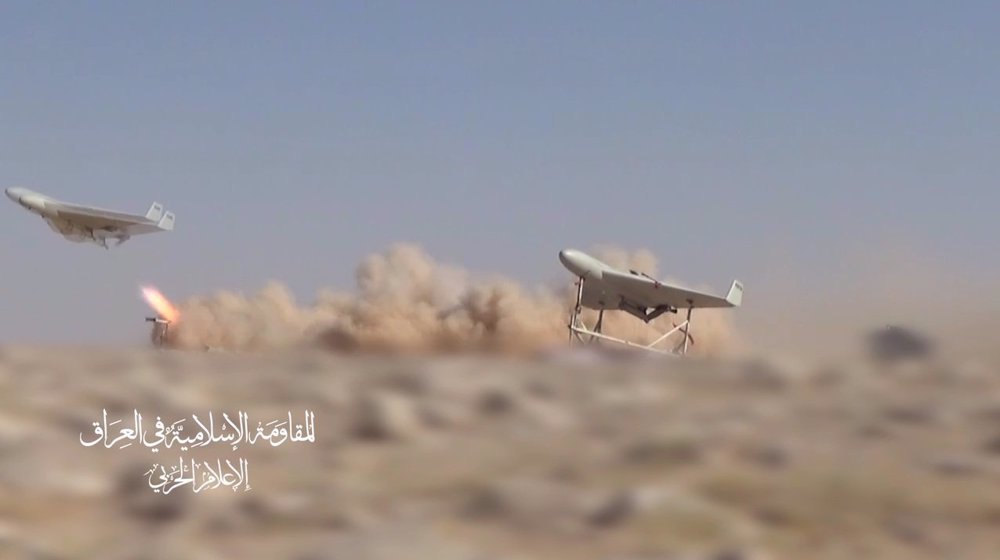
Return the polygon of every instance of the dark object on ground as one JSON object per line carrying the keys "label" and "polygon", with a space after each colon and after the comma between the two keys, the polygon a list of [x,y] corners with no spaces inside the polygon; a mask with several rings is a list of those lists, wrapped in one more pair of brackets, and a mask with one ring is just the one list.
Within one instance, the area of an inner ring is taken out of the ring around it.
{"label": "dark object on ground", "polygon": [[933,352],[933,345],[928,338],[911,330],[902,327],[889,325],[885,328],[871,334],[868,338],[870,354],[875,360],[883,362],[894,362],[902,360],[926,358]]}

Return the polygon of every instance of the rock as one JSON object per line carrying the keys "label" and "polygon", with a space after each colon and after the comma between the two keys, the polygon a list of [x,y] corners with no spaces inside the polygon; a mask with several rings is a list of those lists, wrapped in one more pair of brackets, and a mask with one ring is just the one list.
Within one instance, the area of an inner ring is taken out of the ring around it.
{"label": "rock", "polygon": [[97,498],[106,496],[111,492],[113,485],[109,477],[96,474],[92,472],[78,472],[66,469],[51,469],[45,471],[38,477],[41,481],[42,486],[47,489],[68,496],[83,498]]}
{"label": "rock", "polygon": [[315,493],[299,493],[248,495],[242,496],[237,505],[237,512],[255,526],[276,526],[315,527],[334,530],[343,529],[357,529],[372,526],[372,517],[353,501],[326,491]]}
{"label": "rock", "polygon": [[[53,550],[49,544],[37,542],[21,542],[5,548],[0,548],[0,552],[8,553],[12,554],[11,560],[65,560],[67,557],[60,554]],[[4,556],[5,560],[9,556]]]}
{"label": "rock", "polygon": [[847,375],[842,368],[830,366],[824,366],[813,371],[809,377],[809,382],[815,387],[825,389],[831,389],[843,385],[847,380]]}
{"label": "rock", "polygon": [[0,550],[3,550],[3,547],[12,547],[18,543],[21,532],[14,524],[1,519],[0,520]]}
{"label": "rock", "polygon": [[857,435],[863,438],[868,439],[877,440],[890,438],[892,436],[892,432],[884,426],[876,423],[866,423],[859,426],[856,431]]}
{"label": "rock", "polygon": [[186,560],[223,560],[218,554],[190,539],[175,539],[157,538],[151,541],[147,539],[130,541],[118,544],[118,549],[110,552],[105,550],[101,557],[111,560],[172,560],[182,558]]}
{"label": "rock", "polygon": [[989,439],[983,444],[982,448],[984,452],[991,454],[1000,454],[1000,434]]}
{"label": "rock", "polygon": [[788,360],[779,360],[772,358],[767,360],[761,359],[753,360],[745,364],[742,370],[738,372],[740,384],[749,388],[765,391],[781,391],[788,386],[790,378],[795,374],[791,373],[797,369],[797,365]]}
{"label": "rock", "polygon": [[693,435],[673,433],[651,435],[638,441],[627,447],[624,452],[624,457],[627,462],[635,464],[653,464],[681,466],[695,464],[702,461],[704,454],[703,444],[695,439]]}
{"label": "rock", "polygon": [[966,458],[954,457],[942,457],[927,462],[928,468],[936,473],[947,476],[972,476],[982,474],[984,470],[983,466],[975,461]]}
{"label": "rock", "polygon": [[643,519],[674,520],[682,525],[695,523],[715,533],[715,538],[730,542],[753,542],[760,537],[759,525],[740,513],[678,488],[670,486],[640,486],[613,493],[607,497],[588,514],[587,521],[593,526],[611,528]]}
{"label": "rock", "polygon": [[549,400],[553,400],[559,397],[559,391],[556,385],[549,381],[542,379],[530,379],[524,382],[524,389],[528,394],[540,399]]}
{"label": "rock", "polygon": [[926,544],[929,539],[927,532],[914,520],[897,516],[889,520],[886,524],[886,530],[891,535],[902,542],[912,545],[919,545]]}
{"label": "rock", "polygon": [[333,379],[328,382],[321,384],[317,389],[317,396],[322,404],[335,409],[339,409],[348,407],[353,399],[353,395],[348,383],[341,379]]}
{"label": "rock", "polygon": [[16,450],[23,444],[27,443],[31,440],[33,435],[37,438],[37,430],[33,431],[31,426],[27,422],[20,421],[8,416],[0,415],[0,457]]}
{"label": "rock", "polygon": [[654,510],[660,506],[666,497],[665,493],[651,487],[640,487],[642,488],[629,489],[613,494],[588,517],[588,521],[594,525],[604,527],[619,525],[635,515]]}
{"label": "rock", "polygon": [[928,404],[909,403],[897,405],[887,407],[884,411],[884,416],[889,419],[898,423],[912,425],[928,425],[934,423],[937,419],[936,411],[933,406]]}
{"label": "rock", "polygon": [[546,480],[526,479],[514,479],[494,484],[476,493],[467,501],[462,509],[462,514],[479,519],[500,518],[524,527],[568,529],[578,525],[594,510],[595,499],[592,495],[568,485]]}
{"label": "rock", "polygon": [[887,365],[912,360],[922,360],[933,354],[934,345],[929,338],[911,329],[893,325],[890,325],[882,329],[870,333],[867,338],[870,355],[876,362]]}
{"label": "rock", "polygon": [[739,453],[741,458],[756,465],[773,469],[782,468],[788,465],[791,460],[788,450],[777,445],[757,445],[743,447]]}
{"label": "rock", "polygon": [[439,428],[453,428],[469,424],[472,418],[470,412],[463,403],[451,401],[440,398],[426,398],[419,406],[419,415],[424,423],[429,426]]}
{"label": "rock", "polygon": [[766,525],[773,527],[788,527],[794,520],[791,513],[781,508],[769,504],[764,504],[753,509],[753,518]]}
{"label": "rock", "polygon": [[[971,412],[972,418],[978,421],[989,424],[1000,423],[1000,403],[988,403],[990,404],[983,405]],[[998,445],[1000,445],[1000,436],[997,435]]]}
{"label": "rock", "polygon": [[384,440],[408,440],[417,437],[421,429],[421,422],[413,403],[410,399],[401,395],[385,392],[366,395],[360,402],[355,429],[355,434],[363,439]]}
{"label": "rock", "polygon": [[546,430],[566,430],[576,426],[576,420],[573,414],[564,407],[555,402],[548,402],[532,398],[523,400],[520,409],[526,417],[534,426]]}
{"label": "rock", "polygon": [[485,390],[479,399],[478,408],[482,413],[489,415],[497,415],[509,413],[515,409],[517,401],[517,397],[515,393],[512,389],[505,387],[492,387]]}
{"label": "rock", "polygon": [[157,493],[150,488],[147,476],[143,474],[149,469],[149,465],[132,465],[128,466],[120,473],[115,494],[117,500],[126,514],[151,525],[160,525],[176,521],[185,515],[187,511],[191,494],[190,487],[179,488],[167,494]]}
{"label": "rock", "polygon": [[771,556],[763,551],[758,549],[742,548],[726,548],[713,552],[706,556],[706,560],[770,560]]}
{"label": "rock", "polygon": [[309,505],[309,497],[299,493],[276,495],[258,493],[254,495],[243,495],[238,502],[237,507],[241,513],[257,522],[271,524],[284,522],[295,521],[304,516],[303,513]]}
{"label": "rock", "polygon": [[429,389],[429,384],[427,380],[427,376],[411,369],[396,370],[386,376],[384,380],[384,386],[395,391],[411,397],[419,397],[426,394]]}
{"label": "rock", "polygon": [[299,558],[317,559],[344,560],[482,560],[490,557],[464,543],[456,541],[444,535],[438,535],[424,527],[418,527],[396,524],[358,532],[347,533],[330,539],[322,548]]}
{"label": "rock", "polygon": [[591,397],[595,402],[604,407],[625,408],[652,405],[661,405],[673,397],[673,393],[661,384],[635,382],[627,384],[618,384],[611,386],[595,387],[591,389],[592,393]]}
{"label": "rock", "polygon": [[640,555],[617,555],[604,558],[604,560],[687,560],[689,557],[670,554],[660,554],[652,555],[642,554]]}

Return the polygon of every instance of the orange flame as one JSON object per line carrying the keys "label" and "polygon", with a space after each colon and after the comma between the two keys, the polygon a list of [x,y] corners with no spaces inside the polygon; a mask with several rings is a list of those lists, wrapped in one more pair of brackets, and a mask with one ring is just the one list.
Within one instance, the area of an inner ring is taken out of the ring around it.
{"label": "orange flame", "polygon": [[148,286],[141,287],[142,296],[149,306],[162,318],[171,322],[176,322],[180,317],[180,312],[161,292],[154,287]]}

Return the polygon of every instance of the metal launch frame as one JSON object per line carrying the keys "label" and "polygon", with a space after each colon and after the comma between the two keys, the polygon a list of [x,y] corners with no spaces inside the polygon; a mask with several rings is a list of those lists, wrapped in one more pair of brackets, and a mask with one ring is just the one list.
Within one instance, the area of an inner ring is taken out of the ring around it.
{"label": "metal launch frame", "polygon": [[[574,345],[574,340],[584,345],[597,344],[601,339],[631,347],[662,354],[671,355],[686,355],[690,344],[694,343],[691,332],[693,304],[687,307],[685,320],[671,329],[649,344],[642,344],[620,338],[609,336],[603,333],[603,318],[605,309],[598,310],[598,318],[593,328],[589,328],[583,321],[581,317],[583,309],[582,303],[584,282],[584,278],[580,277],[575,284],[577,288],[575,305],[571,312],[568,325],[570,346]],[[678,313],[678,308],[669,307],[657,309],[643,317],[628,309],[622,309],[647,323],[666,312]],[[670,350],[658,346],[665,342],[670,336],[679,332],[683,334],[683,340],[678,343]]]}
{"label": "metal launch frame", "polygon": [[167,339],[168,332],[170,321],[167,320],[160,317],[146,317],[144,321],[153,323],[151,334],[151,340],[154,346],[158,348],[162,348]]}

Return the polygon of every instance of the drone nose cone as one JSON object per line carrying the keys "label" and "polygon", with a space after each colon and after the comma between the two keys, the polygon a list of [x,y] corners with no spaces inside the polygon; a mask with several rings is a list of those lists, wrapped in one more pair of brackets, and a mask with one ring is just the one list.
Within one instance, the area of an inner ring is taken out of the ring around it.
{"label": "drone nose cone", "polygon": [[583,276],[587,273],[586,259],[586,255],[580,251],[573,249],[565,249],[559,252],[559,258],[561,263],[570,271],[579,276]]}
{"label": "drone nose cone", "polygon": [[566,266],[570,261],[576,255],[577,251],[572,249],[564,249],[559,252],[559,258],[561,262]]}
{"label": "drone nose cone", "polygon": [[16,187],[5,189],[5,194],[12,200],[29,210],[38,213],[45,211],[46,201],[46,197],[24,188]]}

